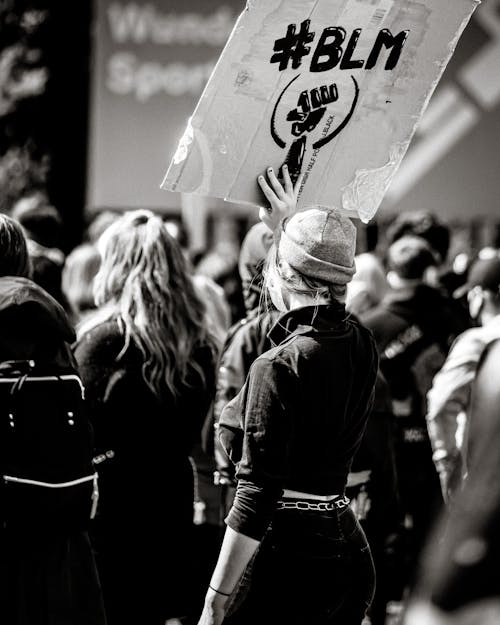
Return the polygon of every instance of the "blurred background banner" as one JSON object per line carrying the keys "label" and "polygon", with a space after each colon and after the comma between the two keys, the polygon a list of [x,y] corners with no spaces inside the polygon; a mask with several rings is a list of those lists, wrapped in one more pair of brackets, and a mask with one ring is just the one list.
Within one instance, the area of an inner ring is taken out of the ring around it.
{"label": "blurred background banner", "polygon": [[160,190],[159,186],[189,117],[212,71],[237,17],[244,6],[244,0],[137,0],[133,2],[113,0],[95,0],[94,5],[94,38],[90,128],[89,171],[87,205],[91,212],[105,208],[147,208],[170,211],[180,208],[180,197]]}

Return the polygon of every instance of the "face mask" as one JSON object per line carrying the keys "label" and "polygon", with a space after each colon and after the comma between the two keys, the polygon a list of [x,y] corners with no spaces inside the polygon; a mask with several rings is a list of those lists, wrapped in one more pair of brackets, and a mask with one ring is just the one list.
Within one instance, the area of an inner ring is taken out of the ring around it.
{"label": "face mask", "polygon": [[282,312],[286,312],[288,309],[284,301],[282,290],[276,283],[274,280],[270,280],[267,286],[268,291],[274,306],[278,311]]}
{"label": "face mask", "polygon": [[469,307],[469,312],[472,319],[477,320],[479,316],[484,305],[484,298],[482,290],[480,287],[474,287],[469,293],[467,298]]}

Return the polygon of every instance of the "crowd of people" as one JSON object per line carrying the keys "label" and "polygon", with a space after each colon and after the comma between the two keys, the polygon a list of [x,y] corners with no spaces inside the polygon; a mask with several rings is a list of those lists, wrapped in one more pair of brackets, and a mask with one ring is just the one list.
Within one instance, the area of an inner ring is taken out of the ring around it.
{"label": "crowd of people", "polygon": [[[63,531],[46,529],[26,537],[26,530],[5,523],[0,532],[0,620],[11,625],[151,625],[292,624],[386,625],[389,605],[402,605],[399,623],[435,625],[499,622],[500,576],[496,573],[500,503],[497,481],[500,412],[498,372],[500,365],[500,251],[492,248],[475,253],[458,273],[449,256],[452,231],[429,212],[398,215],[387,229],[379,248],[358,255],[354,222],[337,211],[316,207],[295,211],[300,179],[294,186],[285,168],[281,180],[271,168],[257,182],[269,202],[243,239],[237,264],[244,310],[240,319],[222,278],[219,283],[192,260],[186,242],[158,215],[146,210],[100,214],[89,227],[84,242],[66,256],[61,250],[61,219],[43,192],[22,198],[0,222],[0,362],[30,360],[80,376],[93,435],[94,461],[99,487],[97,513],[87,526]],[[0,514],[6,506],[5,482],[0,488]]]}

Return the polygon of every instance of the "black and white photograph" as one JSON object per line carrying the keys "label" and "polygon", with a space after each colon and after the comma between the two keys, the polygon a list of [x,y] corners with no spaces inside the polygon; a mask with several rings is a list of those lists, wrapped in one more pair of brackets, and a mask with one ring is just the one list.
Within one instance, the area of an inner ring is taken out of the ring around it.
{"label": "black and white photograph", "polygon": [[500,625],[500,0],[0,0],[0,625]]}

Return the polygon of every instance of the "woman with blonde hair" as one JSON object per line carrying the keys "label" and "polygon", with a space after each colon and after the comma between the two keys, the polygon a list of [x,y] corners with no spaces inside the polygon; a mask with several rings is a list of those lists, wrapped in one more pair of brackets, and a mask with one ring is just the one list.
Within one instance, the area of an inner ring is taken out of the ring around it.
{"label": "woman with blonde hair", "polygon": [[285,169],[283,186],[270,168],[267,181],[262,176],[258,181],[270,203],[269,210],[261,209],[261,219],[274,231],[274,242],[264,280],[271,299],[281,314],[269,334],[273,347],[253,362],[243,389],[223,410],[218,427],[220,441],[236,468],[237,489],[234,503],[226,519],[227,527],[219,558],[211,579],[199,625],[285,625],[361,625],[373,593],[374,573],[369,547],[344,493],[353,456],[358,449],[372,404],[378,360],[373,336],[345,313],[345,290],[354,273],[355,226],[338,212],[315,206],[295,213],[299,180],[294,188]]}
{"label": "woman with blonde hair", "polygon": [[96,522],[95,544],[109,624],[132,622],[155,625],[186,614],[189,588],[189,547],[193,513],[193,477],[189,454],[198,438],[212,398],[214,383],[214,344],[205,326],[203,305],[195,294],[180,247],[168,233],[161,219],[148,211],[136,211],[123,215],[104,232],[98,244],[102,260],[94,285],[94,293],[99,310],[82,330],[75,352],[91,407],[97,445],[101,492],[100,510]]}

